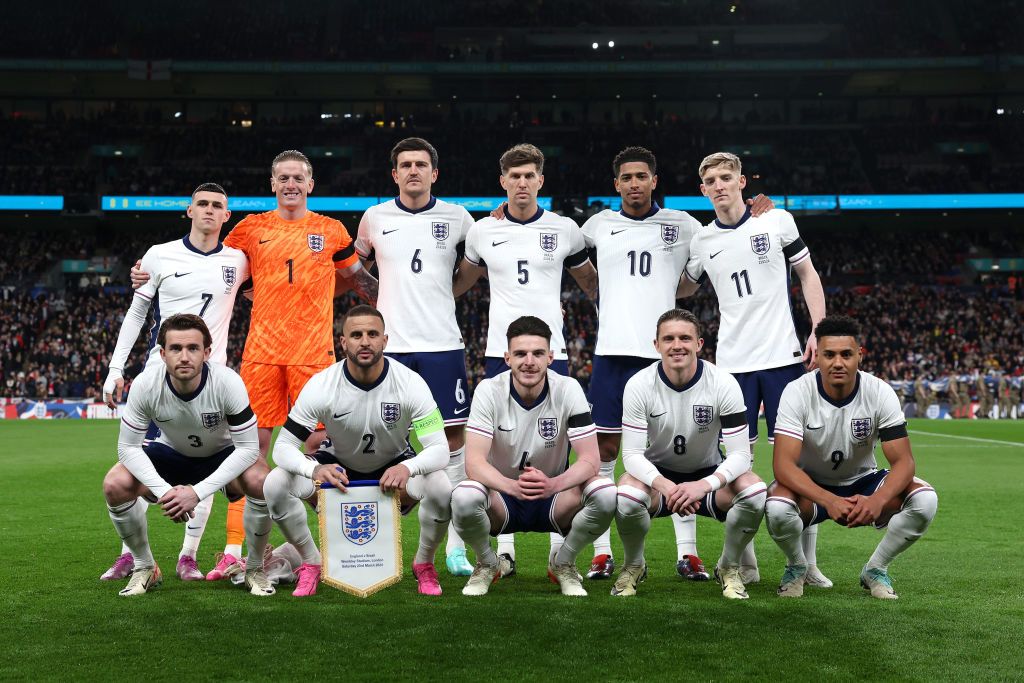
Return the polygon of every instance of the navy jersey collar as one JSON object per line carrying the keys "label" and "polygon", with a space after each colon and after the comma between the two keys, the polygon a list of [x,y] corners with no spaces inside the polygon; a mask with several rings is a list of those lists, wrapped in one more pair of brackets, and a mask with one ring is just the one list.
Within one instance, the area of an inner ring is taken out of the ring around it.
{"label": "navy jersey collar", "polygon": [[544,387],[532,406],[527,406],[515,388],[511,373],[509,371],[510,390],[510,394],[517,404],[525,410],[529,411],[543,403],[547,397],[550,389],[550,385],[546,372],[544,380]]}
{"label": "navy jersey collar", "polygon": [[395,203],[398,208],[403,211],[414,215],[420,213],[431,210],[437,204],[437,199],[431,194],[429,201],[424,207],[417,209],[408,208],[402,203],[399,197],[394,198]]}
{"label": "navy jersey collar", "polygon": [[523,225],[535,222],[540,219],[544,212],[544,210],[538,206],[535,214],[527,220],[519,220],[513,217],[507,209],[505,212],[505,218],[511,222]]}
{"label": "navy jersey collar", "polygon": [[824,400],[835,407],[840,408],[850,404],[858,394],[860,386],[860,371],[857,372],[854,389],[846,398],[839,401],[833,400],[824,390],[822,378],[820,370],[816,371],[816,378],[817,388],[820,395]]}
{"label": "navy jersey collar", "polygon": [[186,394],[179,393],[172,384],[171,377],[169,371],[165,376],[165,380],[167,385],[174,396],[185,402],[189,402],[198,396],[204,388],[208,380],[209,374],[209,367],[208,363],[204,362],[200,381],[197,387],[193,392]]}
{"label": "navy jersey collar", "polygon": [[643,221],[653,216],[659,212],[661,208],[656,202],[652,202],[651,208],[645,215],[638,217],[627,213],[622,209],[620,208],[619,214],[631,220],[638,221]]}
{"label": "navy jersey collar", "polygon": [[390,366],[390,361],[384,356],[384,367],[379,377],[372,384],[365,384],[355,380],[349,371],[347,361],[343,361],[343,371],[345,376],[349,383],[365,392],[368,392],[380,385],[384,381],[388,374]]}
{"label": "navy jersey collar", "polygon": [[672,383],[665,373],[661,362],[658,363],[658,374],[663,383],[674,391],[681,393],[686,391],[696,385],[702,377],[705,362],[701,359],[697,359],[697,366],[693,377],[685,384],[681,387],[678,387]]}
{"label": "navy jersey collar", "polygon": [[751,210],[749,206],[747,206],[740,220],[734,225],[723,224],[720,220],[716,218],[715,223],[717,227],[724,229],[735,229],[739,227],[751,217]]}
{"label": "navy jersey collar", "polygon": [[219,241],[216,247],[209,251],[205,252],[199,249],[192,244],[188,234],[183,239],[183,244],[185,248],[195,253],[205,256],[216,254],[223,249],[223,244]]}

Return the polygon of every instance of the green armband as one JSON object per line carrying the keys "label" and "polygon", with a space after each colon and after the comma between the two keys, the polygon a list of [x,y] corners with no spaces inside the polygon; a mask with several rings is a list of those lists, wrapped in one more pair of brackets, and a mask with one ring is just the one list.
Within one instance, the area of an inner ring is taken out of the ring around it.
{"label": "green armband", "polygon": [[411,426],[411,430],[414,437],[419,441],[424,437],[428,435],[444,429],[444,422],[441,416],[439,409],[435,409],[434,411],[419,420],[413,422]]}

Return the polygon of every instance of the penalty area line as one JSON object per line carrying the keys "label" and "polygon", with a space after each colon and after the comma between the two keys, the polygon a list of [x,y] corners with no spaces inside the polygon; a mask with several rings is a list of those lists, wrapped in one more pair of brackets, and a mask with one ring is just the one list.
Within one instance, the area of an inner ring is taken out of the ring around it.
{"label": "penalty area line", "polygon": [[929,432],[917,430],[908,430],[908,433],[929,436],[962,440],[984,443],[1003,445],[1007,446],[1024,448],[1024,443],[1019,442],[1005,441],[965,436]]}

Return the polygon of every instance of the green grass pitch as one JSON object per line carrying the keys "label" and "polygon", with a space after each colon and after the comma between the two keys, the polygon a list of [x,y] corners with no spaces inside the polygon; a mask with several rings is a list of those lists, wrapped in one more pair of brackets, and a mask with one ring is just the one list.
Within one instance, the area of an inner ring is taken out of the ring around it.
{"label": "green grass pitch", "polygon": [[[412,577],[363,601],[322,585],[314,599],[292,599],[289,587],[264,600],[226,584],[185,584],[172,574],[183,530],[150,511],[150,532],[155,554],[164,571],[164,586],[133,600],[116,596],[120,585],[97,580],[120,549],[100,495],[100,480],[115,458],[116,422],[71,421],[0,423],[0,505],[4,557],[0,565],[0,680],[141,680],[295,680],[327,677],[346,680],[724,680],[747,676],[780,680],[1018,680],[1024,675],[1021,540],[1024,422],[911,422],[910,429],[919,475],[934,484],[940,499],[939,513],[928,534],[891,567],[899,601],[874,601],[857,585],[858,572],[880,537],[874,530],[823,525],[819,538],[819,566],[836,583],[832,590],[807,589],[804,599],[785,601],[774,596],[784,559],[762,528],[755,540],[763,582],[748,587],[749,601],[725,601],[715,583],[685,583],[674,574],[675,548],[670,521],[656,520],[646,550],[651,575],[635,599],[611,598],[609,582],[587,582],[588,599],[563,598],[545,578],[547,535],[519,536],[517,577],[499,582],[484,599],[467,599],[459,593],[465,579],[446,576],[439,556],[444,597],[419,597]],[[223,543],[225,502],[219,499],[198,557],[205,572]],[[699,517],[698,545],[709,566],[720,553],[721,525]],[[403,522],[407,573],[417,533],[414,514]],[[757,450],[757,472],[770,480],[770,451],[763,439]]]}

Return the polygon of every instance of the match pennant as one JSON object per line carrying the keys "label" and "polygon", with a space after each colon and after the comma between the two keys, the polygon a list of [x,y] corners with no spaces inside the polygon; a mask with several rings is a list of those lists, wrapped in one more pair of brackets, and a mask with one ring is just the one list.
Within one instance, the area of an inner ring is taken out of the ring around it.
{"label": "match pennant", "polygon": [[338,589],[364,598],[401,580],[403,570],[399,502],[397,493],[382,493],[376,480],[349,482],[346,493],[324,484],[318,491],[318,511],[322,559],[321,577],[324,582]]}

